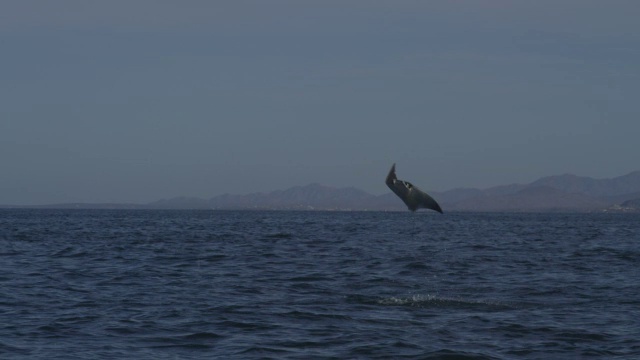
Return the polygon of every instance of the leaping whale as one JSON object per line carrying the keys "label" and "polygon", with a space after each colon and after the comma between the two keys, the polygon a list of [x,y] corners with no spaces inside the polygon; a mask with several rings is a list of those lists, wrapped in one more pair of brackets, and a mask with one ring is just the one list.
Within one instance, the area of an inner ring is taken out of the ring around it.
{"label": "leaping whale", "polygon": [[395,163],[394,163],[386,178],[386,185],[407,205],[408,209],[414,212],[420,208],[430,209],[438,212],[442,214],[443,212],[438,203],[430,196],[416,187],[408,181],[398,180],[395,171]]}

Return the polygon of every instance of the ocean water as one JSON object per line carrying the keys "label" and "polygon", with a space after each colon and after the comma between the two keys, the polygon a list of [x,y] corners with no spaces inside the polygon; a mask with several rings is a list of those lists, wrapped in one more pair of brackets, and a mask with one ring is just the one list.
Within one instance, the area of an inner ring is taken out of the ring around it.
{"label": "ocean water", "polygon": [[640,359],[640,216],[629,214],[502,214],[410,212],[325,212],[59,210],[0,210],[0,359],[324,359],[379,358],[432,359]]}

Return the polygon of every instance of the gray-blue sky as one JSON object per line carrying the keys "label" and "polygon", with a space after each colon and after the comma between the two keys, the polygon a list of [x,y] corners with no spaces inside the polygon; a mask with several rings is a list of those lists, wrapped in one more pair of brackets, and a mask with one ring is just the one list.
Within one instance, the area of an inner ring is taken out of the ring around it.
{"label": "gray-blue sky", "polygon": [[106,1],[17,1],[0,2],[0,79],[0,204],[35,204],[59,202],[145,202],[179,195],[205,197],[226,193],[267,191],[316,182],[332,186],[355,186],[376,194],[387,192],[383,180],[392,162],[398,162],[398,175],[430,190],[530,182],[541,176],[568,172],[592,177],[613,177],[640,169],[637,138],[640,133],[640,2],[579,0],[527,1]]}

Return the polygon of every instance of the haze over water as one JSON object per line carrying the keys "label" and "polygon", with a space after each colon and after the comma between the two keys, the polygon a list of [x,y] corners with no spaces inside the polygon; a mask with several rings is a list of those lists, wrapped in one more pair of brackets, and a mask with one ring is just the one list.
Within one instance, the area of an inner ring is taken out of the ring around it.
{"label": "haze over water", "polygon": [[239,194],[266,192],[314,183],[337,187],[356,187],[376,195],[387,192],[382,180],[393,162],[397,163],[403,177],[426,191],[444,191],[458,187],[486,187],[514,183],[528,183],[541,177],[568,173],[596,178],[611,178],[638,170],[637,146],[640,88],[640,2],[591,0],[483,1],[301,1],[297,0],[172,2],[154,0],[86,2],[63,0],[0,1],[0,40],[2,44],[0,100],[0,205],[36,205],[56,203],[144,203],[181,196],[208,198],[226,193]]}

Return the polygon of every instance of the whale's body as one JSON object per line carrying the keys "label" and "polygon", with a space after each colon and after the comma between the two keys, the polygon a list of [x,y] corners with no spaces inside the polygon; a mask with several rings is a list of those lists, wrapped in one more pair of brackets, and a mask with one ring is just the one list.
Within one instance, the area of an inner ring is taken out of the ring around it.
{"label": "whale's body", "polygon": [[420,208],[430,209],[438,212],[443,213],[442,209],[434,199],[426,193],[422,191],[409,182],[397,179],[395,172],[395,163],[394,163],[386,178],[386,184],[407,206],[409,210],[413,212]]}

